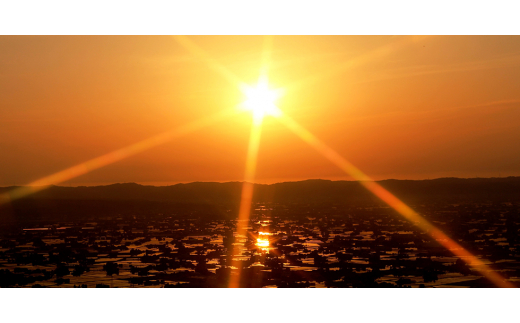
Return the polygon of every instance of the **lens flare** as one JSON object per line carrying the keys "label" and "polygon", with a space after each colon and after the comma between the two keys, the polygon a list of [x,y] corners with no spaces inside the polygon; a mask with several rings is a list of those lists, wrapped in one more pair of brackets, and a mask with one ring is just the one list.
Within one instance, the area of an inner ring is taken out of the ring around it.
{"label": "lens flare", "polygon": [[459,257],[469,265],[499,287],[515,287],[507,281],[481,260],[477,258],[416,212],[383,187],[373,180],[327,145],[321,141],[306,129],[286,115],[282,115],[278,120],[280,121],[302,139],[346,173],[351,176],[368,190],[387,204],[408,220],[414,224],[455,255]]}
{"label": "lens flare", "polygon": [[228,118],[237,112],[236,109],[227,109],[212,115],[210,115],[179,127],[116,150],[63,170],[39,179],[30,183],[26,186],[18,187],[6,193],[0,194],[0,205],[7,203],[12,200],[22,198],[48,188],[51,185],[55,185],[88,173],[95,170],[125,159],[159,145],[164,144],[178,137],[188,134],[224,119]]}
{"label": "lens flare", "polygon": [[[254,118],[250,136],[246,160],[246,164],[244,180],[242,188],[241,198],[236,233],[237,231],[237,236],[245,236],[247,231],[248,222],[250,217],[251,206],[252,202],[254,181],[261,133],[262,118]],[[229,282],[229,288],[235,288],[239,287],[241,266],[237,266],[233,261],[232,266],[237,268],[235,275],[231,275]],[[241,251],[237,249],[241,246],[236,244],[232,254],[236,254]]]}

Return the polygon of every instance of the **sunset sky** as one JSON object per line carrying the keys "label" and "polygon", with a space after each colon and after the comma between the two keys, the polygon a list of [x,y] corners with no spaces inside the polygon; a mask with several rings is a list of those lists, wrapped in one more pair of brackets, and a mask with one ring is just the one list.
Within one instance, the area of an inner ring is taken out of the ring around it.
{"label": "sunset sky", "polygon": [[[269,85],[284,91],[276,106],[373,179],[420,179],[444,177],[475,177],[520,176],[520,36],[273,36],[269,54]],[[227,109],[232,109],[245,100],[242,90],[211,65],[217,64],[246,84],[254,84],[258,78],[266,41],[263,36],[192,36],[188,37],[212,62],[201,58],[172,36],[0,36],[0,186],[23,185],[89,160]],[[252,118],[250,113],[242,113],[65,182],[60,185],[93,185],[126,182],[160,185],[198,181],[243,181]],[[352,179],[272,117],[265,117],[262,129],[255,182],[267,183],[314,178],[345,180]]]}

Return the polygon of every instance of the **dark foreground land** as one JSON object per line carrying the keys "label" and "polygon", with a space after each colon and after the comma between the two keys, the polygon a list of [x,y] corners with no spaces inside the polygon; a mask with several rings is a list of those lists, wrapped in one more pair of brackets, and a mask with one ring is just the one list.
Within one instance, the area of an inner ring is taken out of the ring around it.
{"label": "dark foreground land", "polygon": [[[246,236],[235,235],[238,206],[234,184],[233,191],[220,190],[215,184],[185,194],[183,201],[164,202],[169,198],[134,198],[135,191],[144,189],[134,184],[119,186],[112,191],[106,187],[97,188],[106,199],[84,192],[91,188],[58,188],[27,199],[17,200],[0,208],[2,223],[0,231],[0,287],[227,287],[230,278],[241,268],[241,287],[494,287],[481,274],[387,206],[361,191],[357,196],[347,195],[343,200],[339,194],[331,193],[346,187],[330,181],[309,181],[288,184],[290,189],[263,193],[255,198]],[[519,178],[509,178],[501,183],[489,178],[490,183],[452,183],[442,190],[442,184],[416,180],[411,188],[399,181],[393,187],[411,207],[516,286],[520,280],[520,215]],[[257,238],[269,241],[269,246],[259,246]],[[357,189],[352,182],[351,195]],[[306,193],[309,197],[304,201],[300,200]],[[422,192],[417,186],[426,187]],[[291,189],[301,194],[290,193]]]}

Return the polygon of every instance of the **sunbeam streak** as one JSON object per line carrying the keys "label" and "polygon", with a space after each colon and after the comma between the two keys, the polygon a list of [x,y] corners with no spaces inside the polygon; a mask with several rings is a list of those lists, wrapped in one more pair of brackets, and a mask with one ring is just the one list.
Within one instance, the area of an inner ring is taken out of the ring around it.
{"label": "sunbeam streak", "polygon": [[408,36],[410,37],[405,37],[389,44],[380,47],[366,54],[346,60],[345,62],[325,70],[320,73],[303,78],[291,84],[286,87],[287,91],[296,91],[339,74],[347,70],[367,63],[368,62],[385,57],[395,52],[400,48],[408,44],[419,41],[432,36]]}
{"label": "sunbeam streak", "polygon": [[[262,54],[262,63],[260,69],[260,74],[258,83],[255,89],[241,83],[242,88],[246,95],[246,101],[243,105],[246,109],[251,111],[253,115],[252,125],[246,159],[246,164],[240,204],[236,232],[238,238],[246,236],[252,203],[254,182],[261,134],[261,130],[263,119],[266,115],[277,115],[278,109],[275,105],[275,101],[279,97],[279,93],[268,88],[268,74],[270,63],[270,53],[272,46],[272,39],[269,35],[264,38],[264,46]],[[237,260],[233,260],[231,265],[237,269],[235,273],[230,272],[228,288],[236,288],[240,287],[241,272],[242,266],[238,265]],[[232,252],[233,255],[238,254],[242,251],[237,243]]]}
{"label": "sunbeam streak", "polygon": [[223,76],[230,83],[235,86],[241,83],[241,80],[234,74],[221,64],[219,63],[203,50],[192,41],[186,36],[173,36],[176,41],[186,49],[193,54],[206,63],[208,67],[209,67]]}
{"label": "sunbeam streak", "polygon": [[[252,204],[253,190],[258,154],[261,135],[261,130],[263,118],[254,117],[252,126],[250,136],[247,154],[244,180],[242,189],[236,233],[238,238],[246,235],[246,230],[250,216],[251,204]],[[236,288],[240,286],[241,266],[237,265],[235,260],[231,265],[238,269],[237,270],[236,274],[230,276],[229,285],[230,288]],[[239,249],[239,245],[236,244],[232,254],[237,254],[241,252]]]}
{"label": "sunbeam streak", "polygon": [[173,139],[190,133],[225,119],[237,113],[236,109],[227,109],[222,111],[187,124],[180,127],[160,134],[106,154],[87,161],[29,183],[27,186],[18,187],[4,194],[0,195],[0,205],[12,200],[24,197],[42,190],[52,185],[58,184],[100,168],[114,163],[154,147],[165,143]]}
{"label": "sunbeam streak", "polygon": [[271,55],[273,47],[273,36],[272,36],[266,35],[268,36],[264,36],[263,51],[262,51],[260,75],[264,75],[266,78],[269,73],[269,71],[271,67]]}
{"label": "sunbeam streak", "polygon": [[515,287],[479,259],[473,255],[420,215],[414,211],[404,203],[345,159],[335,151],[320,140],[298,123],[286,115],[281,114],[278,119],[298,136],[346,173],[358,181],[367,189],[394,209],[404,217],[429,235],[440,244],[467,263],[499,287]]}

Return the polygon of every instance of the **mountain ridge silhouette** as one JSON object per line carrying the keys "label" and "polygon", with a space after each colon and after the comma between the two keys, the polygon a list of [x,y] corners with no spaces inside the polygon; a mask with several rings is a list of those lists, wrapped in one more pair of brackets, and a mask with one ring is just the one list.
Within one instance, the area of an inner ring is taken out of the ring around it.
{"label": "mountain ridge silhouette", "polygon": [[[138,200],[175,203],[235,203],[240,200],[242,186],[242,182],[234,182],[200,182],[182,183],[165,186],[142,185],[135,183],[117,183],[99,186],[79,186],[75,187],[57,186],[50,186],[23,199],[106,200]],[[391,179],[376,181],[405,202],[417,203],[438,201],[449,202],[460,202],[476,200],[497,202],[520,200],[520,177],[510,177],[497,178],[456,178],[452,177],[427,180],[401,180]],[[253,201],[258,202],[293,203],[346,203],[360,201],[377,201],[375,197],[356,181],[342,180],[338,181],[319,179],[308,179],[310,180],[284,182],[269,184],[254,184],[254,192]],[[0,187],[0,193],[7,193],[11,190],[20,186]]]}

